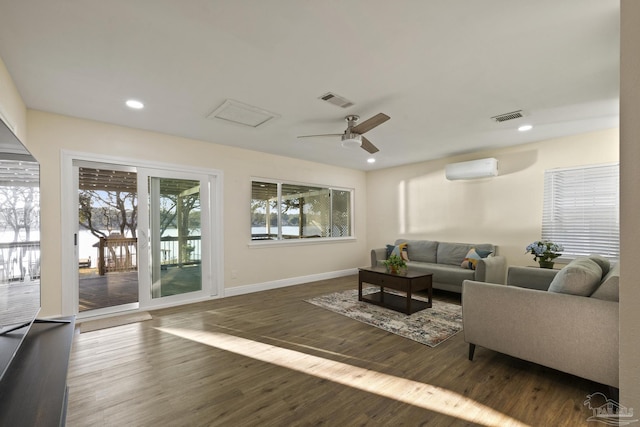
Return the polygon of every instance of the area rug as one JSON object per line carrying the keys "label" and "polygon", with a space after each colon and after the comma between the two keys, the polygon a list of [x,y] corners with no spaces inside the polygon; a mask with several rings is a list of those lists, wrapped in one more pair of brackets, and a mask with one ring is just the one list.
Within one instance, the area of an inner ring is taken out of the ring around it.
{"label": "area rug", "polygon": [[137,312],[128,314],[99,319],[80,322],[80,333],[89,332],[129,324],[153,319],[149,312]]}
{"label": "area rug", "polygon": [[[461,306],[444,302],[433,300],[432,307],[417,312],[411,315],[407,315],[396,311],[358,300],[358,289],[333,293],[313,298],[305,301],[362,322],[432,347],[436,346],[454,335],[462,329],[462,311]],[[378,287],[371,287],[363,289],[364,295],[379,291]],[[413,295],[415,299],[426,301],[428,299]],[[385,292],[397,293],[393,291],[385,289]]]}

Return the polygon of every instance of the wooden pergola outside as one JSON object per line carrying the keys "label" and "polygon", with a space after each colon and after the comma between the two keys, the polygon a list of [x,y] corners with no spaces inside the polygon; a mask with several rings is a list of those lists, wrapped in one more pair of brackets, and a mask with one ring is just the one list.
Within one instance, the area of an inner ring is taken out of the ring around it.
{"label": "wooden pergola outside", "polygon": [[[171,195],[176,196],[176,224],[179,236],[165,236],[161,238],[162,245],[160,261],[161,265],[182,265],[197,262],[194,258],[200,259],[200,236],[189,236],[188,225],[189,210],[185,208],[183,202],[185,197],[199,193],[199,185],[194,186],[192,181],[177,179],[161,178],[159,191],[161,195]],[[99,238],[97,245],[98,269],[100,275],[112,272],[135,271],[137,267],[136,249],[137,245],[137,237],[129,238],[118,234]],[[135,171],[129,170],[99,169],[79,167],[79,190],[132,192],[137,193],[137,175]]]}

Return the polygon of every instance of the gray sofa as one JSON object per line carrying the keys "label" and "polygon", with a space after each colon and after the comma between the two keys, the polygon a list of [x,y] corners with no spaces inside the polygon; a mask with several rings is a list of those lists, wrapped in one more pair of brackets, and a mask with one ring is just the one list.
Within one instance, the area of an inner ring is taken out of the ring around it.
{"label": "gray sofa", "polygon": [[[491,244],[475,244],[443,242],[424,240],[413,240],[397,239],[393,245],[407,244],[407,253],[409,260],[406,265],[411,269],[433,273],[432,280],[433,288],[461,293],[463,281],[468,280],[483,281],[495,283],[504,283],[506,270],[506,261],[504,257],[495,255],[496,247]],[[462,262],[471,248],[475,248],[479,251],[493,254],[487,257],[477,260],[475,270],[461,267]],[[371,250],[371,266],[384,266],[383,262],[387,259],[387,248],[377,248]]]}
{"label": "gray sofa", "polygon": [[619,264],[612,266],[602,257],[586,257],[576,259],[560,270],[550,270],[531,267],[509,267],[506,285],[483,283],[468,280],[464,282],[462,293],[463,327],[465,340],[469,345],[469,360],[473,359],[476,345],[617,388],[619,384],[618,350],[619,344],[618,322],[619,304]]}

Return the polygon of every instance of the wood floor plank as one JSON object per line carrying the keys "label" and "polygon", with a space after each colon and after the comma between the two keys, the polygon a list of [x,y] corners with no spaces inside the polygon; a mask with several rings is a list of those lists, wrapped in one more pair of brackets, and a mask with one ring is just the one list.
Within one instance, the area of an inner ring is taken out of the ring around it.
{"label": "wood floor plank", "polygon": [[[581,404],[587,394],[597,391],[609,393],[604,386],[481,348],[477,348],[475,360],[469,362],[462,332],[432,348],[381,330],[310,304],[303,300],[331,292],[357,288],[357,278],[352,276],[153,311],[149,321],[75,335],[70,364],[68,426],[153,426],[166,425],[189,426],[287,426],[326,425],[330,426],[503,425],[588,425],[586,419],[592,414]],[[435,299],[460,304],[460,295],[436,291]]]}

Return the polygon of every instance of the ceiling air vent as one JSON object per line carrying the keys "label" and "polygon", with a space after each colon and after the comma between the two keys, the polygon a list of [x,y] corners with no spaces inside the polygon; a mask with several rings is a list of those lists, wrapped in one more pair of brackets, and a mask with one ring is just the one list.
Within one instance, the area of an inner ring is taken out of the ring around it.
{"label": "ceiling air vent", "polygon": [[340,96],[330,92],[329,92],[318,98],[327,102],[345,109],[354,105],[354,103]]}
{"label": "ceiling air vent", "polygon": [[491,117],[491,119],[497,122],[502,122],[519,118],[524,117],[524,113],[522,110],[518,110],[516,111],[515,111],[499,115]]}

